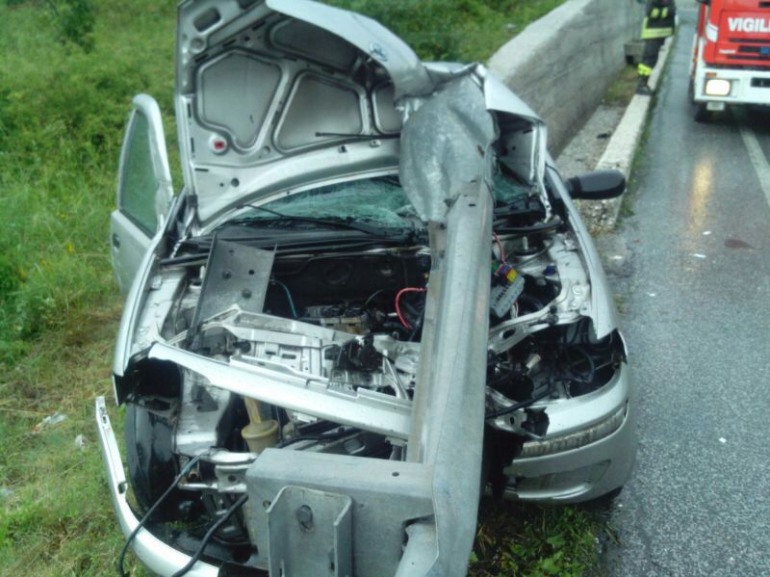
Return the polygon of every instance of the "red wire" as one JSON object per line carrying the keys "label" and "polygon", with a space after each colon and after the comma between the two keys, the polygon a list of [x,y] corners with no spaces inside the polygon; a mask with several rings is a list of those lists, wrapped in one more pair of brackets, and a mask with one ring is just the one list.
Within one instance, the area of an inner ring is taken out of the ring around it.
{"label": "red wire", "polygon": [[402,325],[407,329],[412,329],[411,325],[406,321],[401,312],[399,302],[402,295],[409,292],[425,292],[426,289],[422,288],[412,287],[407,287],[402,289],[396,294],[395,301],[395,310],[398,318]]}

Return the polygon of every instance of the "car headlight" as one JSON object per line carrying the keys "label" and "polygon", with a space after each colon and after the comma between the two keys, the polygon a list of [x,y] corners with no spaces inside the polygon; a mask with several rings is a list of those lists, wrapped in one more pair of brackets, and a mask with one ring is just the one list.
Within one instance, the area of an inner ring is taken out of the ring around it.
{"label": "car headlight", "polygon": [[711,96],[723,97],[729,95],[731,91],[731,82],[728,80],[716,78],[706,80],[704,91],[706,95]]}
{"label": "car headlight", "polygon": [[628,407],[627,403],[606,419],[584,430],[566,435],[549,439],[524,443],[519,458],[538,457],[577,449],[607,437],[619,429],[626,418]]}

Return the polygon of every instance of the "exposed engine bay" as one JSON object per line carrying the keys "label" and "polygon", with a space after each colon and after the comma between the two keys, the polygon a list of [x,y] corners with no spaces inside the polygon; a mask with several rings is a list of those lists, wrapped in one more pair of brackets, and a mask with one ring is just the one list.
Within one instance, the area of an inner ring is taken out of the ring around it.
{"label": "exposed engine bay", "polygon": [[[431,251],[425,234],[418,229],[380,237],[322,226],[310,221],[281,218],[274,221],[251,221],[223,227],[205,239],[178,243],[174,253],[160,263],[143,320],[145,343],[167,351],[137,363],[128,400],[127,436],[132,485],[141,509],[148,509],[172,480],[183,459],[217,447],[203,458],[193,478],[181,482],[173,498],[165,499],[157,520],[180,521],[197,518],[204,509],[212,519],[221,515],[244,485],[245,470],[265,447],[396,460],[405,459],[410,411],[418,376],[426,288],[431,281]],[[609,382],[623,359],[623,347],[615,333],[596,339],[589,315],[591,285],[570,231],[557,216],[544,227],[538,201],[528,200],[496,208],[490,266],[491,284],[486,399],[486,425],[497,432],[487,435],[487,479],[499,493],[506,481],[501,471],[529,440],[542,439],[550,423],[543,402],[587,395]],[[246,536],[244,524],[235,519],[220,531],[223,559],[237,555]],[[168,436],[164,451],[157,439]],[[204,358],[207,367],[189,359]],[[146,471],[157,472],[152,482]],[[228,385],[213,382],[221,376]]]}

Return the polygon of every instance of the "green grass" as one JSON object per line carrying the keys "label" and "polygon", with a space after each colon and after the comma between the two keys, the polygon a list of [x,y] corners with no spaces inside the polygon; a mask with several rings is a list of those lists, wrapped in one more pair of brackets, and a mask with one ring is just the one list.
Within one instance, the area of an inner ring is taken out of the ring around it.
{"label": "green grass", "polygon": [[169,119],[172,108],[173,64],[173,6],[158,9],[152,1],[137,0],[126,6],[98,4],[93,50],[86,52],[77,44],[61,42],[59,29],[46,3],[30,2],[0,8],[0,201],[0,246],[3,256],[0,275],[0,293],[0,363],[13,363],[33,339],[70,322],[70,315],[104,302],[114,291],[106,243],[109,212],[114,205],[115,171],[124,124],[132,95],[143,90],[156,93]]}
{"label": "green grass", "polygon": [[[23,360],[4,373],[0,387],[0,436],[4,440],[0,458],[0,574],[57,577],[71,575],[96,577],[109,574],[122,540],[115,523],[97,446],[93,421],[93,398],[109,391],[109,360],[119,311],[116,302],[110,307],[101,307],[88,314],[70,318],[71,324],[47,333],[45,338],[31,344]],[[47,416],[58,411],[68,417],[60,423],[34,432],[35,426]],[[82,447],[75,444],[78,438],[82,439]]]}
{"label": "green grass", "polygon": [[635,93],[638,81],[638,74],[635,66],[631,65],[626,65],[619,73],[611,84],[603,97],[602,104],[612,106],[627,106]]}
{"label": "green grass", "polygon": [[[154,94],[162,108],[171,152],[175,133],[172,117],[175,2],[98,0],[0,0],[0,440],[0,574],[45,577],[112,575],[123,540],[114,517],[97,446],[92,399],[101,394],[111,399],[110,366],[121,301],[109,264],[108,219],[114,205],[117,159],[131,99],[138,91]],[[579,575],[594,562],[594,535],[602,528],[591,514],[579,508],[539,508],[493,505],[484,508],[472,566],[474,576]],[[564,0],[409,0],[335,0],[336,4],[354,6],[390,25],[427,59],[483,60],[527,23]],[[36,423],[58,411],[68,416],[63,422],[33,433]],[[93,29],[83,29],[86,18],[63,19],[85,8],[93,8]],[[147,574],[129,557],[127,565],[134,576]],[[74,441],[79,437],[86,440],[80,448]]]}
{"label": "green grass", "polygon": [[603,518],[606,510],[576,506],[554,507],[527,505],[505,502],[501,503],[483,500],[480,515],[482,521],[479,525],[469,577],[580,577],[596,565],[598,537],[607,532]]}

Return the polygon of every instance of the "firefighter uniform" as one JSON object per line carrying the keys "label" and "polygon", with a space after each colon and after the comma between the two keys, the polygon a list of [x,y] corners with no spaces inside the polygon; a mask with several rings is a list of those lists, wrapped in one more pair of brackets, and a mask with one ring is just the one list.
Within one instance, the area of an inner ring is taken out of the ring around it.
{"label": "firefighter uniform", "polygon": [[641,38],[644,42],[644,47],[641,61],[638,66],[638,74],[639,82],[637,88],[637,94],[651,94],[651,90],[648,84],[649,78],[658,60],[659,52],[666,38],[673,35],[675,30],[676,7],[674,0],[647,0],[644,19],[642,27]]}

